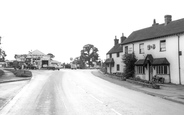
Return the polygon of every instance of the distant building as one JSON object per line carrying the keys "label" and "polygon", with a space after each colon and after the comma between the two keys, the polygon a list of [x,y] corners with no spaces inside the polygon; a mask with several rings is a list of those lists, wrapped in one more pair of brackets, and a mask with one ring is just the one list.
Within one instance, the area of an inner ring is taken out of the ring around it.
{"label": "distant building", "polygon": [[55,60],[51,60],[51,59],[50,55],[47,55],[38,50],[33,50],[35,51],[30,52],[27,54],[20,54],[22,55],[16,54],[15,57],[17,61],[23,61],[27,63],[36,64],[38,68],[41,68],[46,67],[50,65],[57,64],[57,65],[61,65],[61,63]]}
{"label": "distant building", "polygon": [[114,46],[107,52],[106,57],[105,63],[107,68],[107,72],[110,73],[121,73],[123,72],[124,64],[123,62],[122,64],[122,61],[123,49],[121,45],[126,38],[124,35],[122,35],[120,44],[119,41],[120,40],[115,37],[114,42]]}
{"label": "distant building", "polygon": [[[122,43],[124,52],[121,54],[130,53],[134,53],[136,56],[138,60],[135,64],[135,77],[139,77],[146,80],[151,80],[154,75],[157,75],[162,77],[165,78],[165,82],[167,83],[184,84],[184,31],[184,19],[180,19],[178,20],[172,21],[172,16],[170,15],[166,15],[165,18],[165,23],[161,24],[156,23],[155,19],[152,26],[147,28],[142,29],[132,32],[128,38]],[[114,72],[114,70],[111,71]],[[114,55],[115,57],[115,52]]]}

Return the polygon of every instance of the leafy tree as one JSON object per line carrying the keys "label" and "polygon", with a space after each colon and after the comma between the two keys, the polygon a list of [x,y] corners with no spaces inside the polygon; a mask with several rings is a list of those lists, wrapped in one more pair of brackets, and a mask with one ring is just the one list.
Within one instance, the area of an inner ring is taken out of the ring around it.
{"label": "leafy tree", "polygon": [[122,59],[125,65],[124,72],[124,77],[128,78],[133,77],[134,77],[134,72],[135,74],[134,68],[134,64],[137,60],[134,53],[130,54],[124,54],[123,59]]}
{"label": "leafy tree", "polygon": [[0,49],[0,51],[1,61],[5,61],[5,57],[7,56],[4,50]]}
{"label": "leafy tree", "polygon": [[98,48],[94,47],[95,46],[91,44],[87,44],[83,46],[83,50],[81,50],[81,57],[80,55],[81,60],[85,62],[85,64],[86,62],[88,66],[90,67],[92,67],[90,66],[94,64],[92,63],[97,61],[99,56],[98,53]]}
{"label": "leafy tree", "polygon": [[52,60],[55,56],[51,53],[46,54],[49,55],[50,55],[50,56]]}
{"label": "leafy tree", "polygon": [[74,60],[74,62],[78,65],[79,65],[80,70],[81,69],[84,69],[85,67],[85,63],[82,59],[81,57],[76,57]]}
{"label": "leafy tree", "polygon": [[14,58],[17,59],[17,54],[16,55],[15,53]]}

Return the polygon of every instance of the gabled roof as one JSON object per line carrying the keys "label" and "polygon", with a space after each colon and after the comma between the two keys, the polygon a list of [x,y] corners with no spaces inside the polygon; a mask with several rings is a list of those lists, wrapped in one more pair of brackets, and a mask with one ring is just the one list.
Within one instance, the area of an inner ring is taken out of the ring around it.
{"label": "gabled roof", "polygon": [[29,55],[45,55],[45,54],[38,50],[33,50],[35,51],[29,52]]}
{"label": "gabled roof", "polygon": [[118,52],[122,52],[123,50],[122,46],[120,45],[122,44],[118,44],[114,46],[108,51],[107,55],[108,54],[117,53]]}
{"label": "gabled roof", "polygon": [[140,41],[152,39],[157,38],[168,36],[171,36],[172,35],[184,33],[184,17],[183,19],[179,19],[179,20],[172,21],[166,25],[165,24],[155,25],[154,26],[139,30],[132,32],[130,35],[122,44],[126,44]]}

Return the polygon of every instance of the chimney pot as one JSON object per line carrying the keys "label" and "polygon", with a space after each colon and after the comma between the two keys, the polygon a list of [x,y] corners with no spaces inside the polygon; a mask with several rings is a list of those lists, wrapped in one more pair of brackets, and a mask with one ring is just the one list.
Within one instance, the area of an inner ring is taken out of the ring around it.
{"label": "chimney pot", "polygon": [[119,42],[119,41],[115,35],[114,44],[114,46],[118,44]]}
{"label": "chimney pot", "polygon": [[165,15],[164,17],[165,21],[165,25],[169,24],[172,20],[172,16],[170,15]]}
{"label": "chimney pot", "polygon": [[123,42],[126,38],[124,35],[124,33],[122,33],[122,37],[119,39],[121,39],[121,43],[123,43]]}
{"label": "chimney pot", "polygon": [[156,19],[154,19],[153,22],[152,26],[158,25],[160,24],[156,23]]}

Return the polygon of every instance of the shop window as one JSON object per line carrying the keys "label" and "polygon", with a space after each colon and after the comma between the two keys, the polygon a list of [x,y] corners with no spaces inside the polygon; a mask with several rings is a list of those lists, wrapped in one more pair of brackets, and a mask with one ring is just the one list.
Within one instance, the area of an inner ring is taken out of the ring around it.
{"label": "shop window", "polygon": [[156,73],[159,74],[168,74],[169,73],[168,68],[168,66],[164,65],[162,66],[156,66]]}
{"label": "shop window", "polygon": [[145,74],[145,70],[143,66],[136,66],[137,68],[137,74]]}
{"label": "shop window", "polygon": [[144,43],[140,43],[142,44],[139,44],[139,52],[140,54],[144,54]]}
{"label": "shop window", "polygon": [[160,50],[161,52],[166,51],[166,40],[161,40],[160,43]]}

